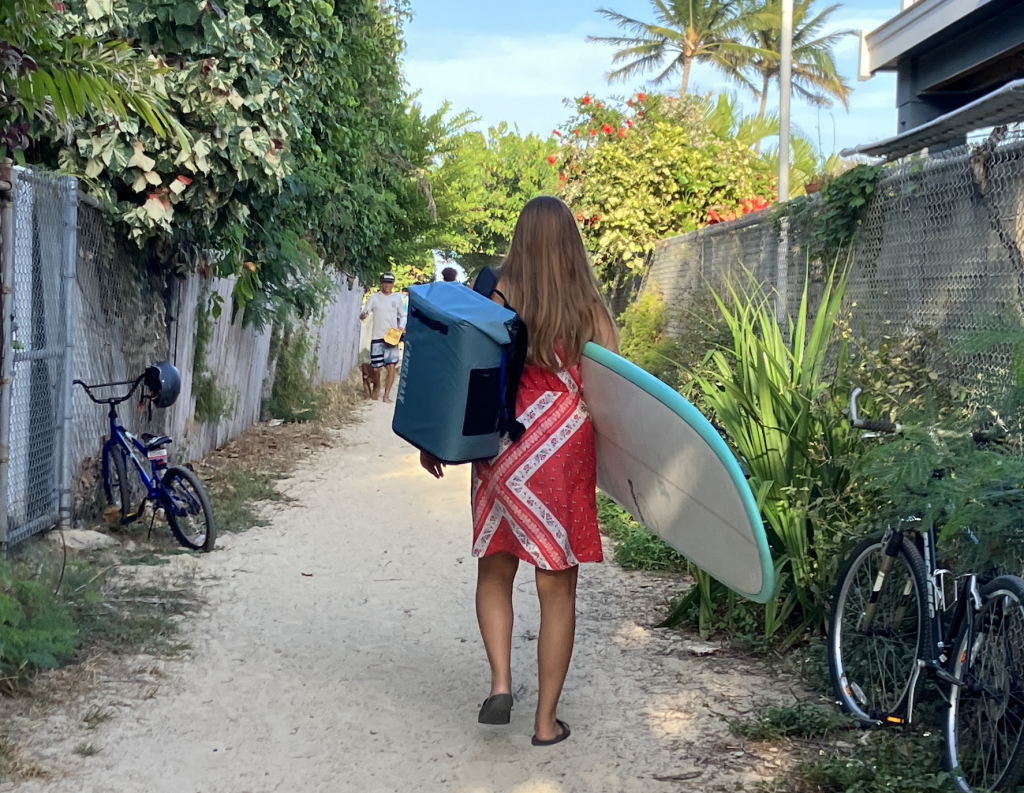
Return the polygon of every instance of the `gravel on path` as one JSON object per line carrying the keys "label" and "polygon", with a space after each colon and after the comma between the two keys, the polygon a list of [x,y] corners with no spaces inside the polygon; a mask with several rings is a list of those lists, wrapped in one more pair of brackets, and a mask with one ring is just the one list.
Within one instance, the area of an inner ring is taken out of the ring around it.
{"label": "gravel on path", "polygon": [[[184,558],[196,567],[206,606],[190,617],[186,631],[193,650],[182,660],[135,659],[110,666],[88,693],[44,716],[25,743],[25,753],[49,774],[2,785],[0,790],[114,793],[349,793],[452,791],[459,793],[625,793],[657,791],[735,791],[782,771],[772,757],[731,737],[724,719],[750,710],[752,703],[787,693],[786,683],[741,659],[715,654],[680,632],[653,629],[667,599],[681,588],[679,578],[624,572],[611,561],[581,570],[577,647],[559,714],[574,730],[568,742],[540,749],[530,746],[535,698],[535,642],[539,616],[531,569],[522,566],[517,582],[514,660],[517,701],[510,726],[484,728],[475,718],[488,689],[487,665],[474,618],[468,466],[451,467],[440,483],[419,468],[415,452],[390,432],[391,407],[376,403],[365,407],[362,421],[344,431],[340,445],[312,456],[282,487],[294,501],[274,508],[271,527],[223,538],[222,548],[209,556]],[[94,707],[110,708],[115,717],[90,731],[81,724],[81,714]],[[73,753],[85,740],[101,751],[90,758]]]}

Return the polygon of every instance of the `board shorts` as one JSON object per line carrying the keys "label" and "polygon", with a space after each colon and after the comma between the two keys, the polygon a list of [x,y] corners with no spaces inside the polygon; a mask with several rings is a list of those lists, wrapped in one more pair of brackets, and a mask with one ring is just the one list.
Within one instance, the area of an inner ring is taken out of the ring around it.
{"label": "board shorts", "polygon": [[371,366],[374,368],[382,368],[391,365],[397,365],[399,358],[399,350],[397,346],[391,346],[386,344],[383,339],[378,339],[371,342],[370,359]]}

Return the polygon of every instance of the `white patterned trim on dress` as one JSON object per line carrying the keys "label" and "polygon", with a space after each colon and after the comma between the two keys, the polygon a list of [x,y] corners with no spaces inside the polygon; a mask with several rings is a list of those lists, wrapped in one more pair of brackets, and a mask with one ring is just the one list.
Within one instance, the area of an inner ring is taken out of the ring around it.
{"label": "white patterned trim on dress", "polygon": [[[568,372],[559,372],[558,376],[576,402],[571,413],[533,453],[506,478],[503,471],[489,471],[490,477],[495,484],[504,484],[519,503],[538,523],[538,528],[548,533],[562,551],[568,565],[572,566],[579,563],[572,552],[565,528],[536,495],[527,486],[528,479],[577,432],[589,418],[589,410],[581,398],[579,386]],[[503,519],[507,520],[512,532],[539,569],[551,569],[544,555],[524,529],[513,517],[496,492],[489,500],[492,504],[471,552],[477,557],[484,555]],[[524,410],[519,419],[527,429],[543,418],[557,403],[564,392],[546,391]],[[503,468],[501,458],[511,445],[507,438],[502,438],[498,453],[486,465]],[[474,468],[472,487],[473,504],[476,504],[480,481]]]}
{"label": "white patterned trim on dress", "polygon": [[[579,564],[571,550],[567,533],[564,527],[539,498],[529,488],[527,484],[531,476],[551,457],[581,428],[588,417],[583,411],[576,409],[561,427],[529,458],[505,481],[509,491],[516,495],[521,504],[536,518],[563,551],[569,565]],[[513,522],[513,529],[517,528]]]}

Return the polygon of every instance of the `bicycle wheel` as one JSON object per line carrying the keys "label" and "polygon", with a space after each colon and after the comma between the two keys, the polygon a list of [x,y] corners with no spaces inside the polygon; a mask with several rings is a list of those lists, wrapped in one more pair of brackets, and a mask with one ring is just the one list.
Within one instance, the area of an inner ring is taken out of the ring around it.
{"label": "bicycle wheel", "polygon": [[960,791],[1013,791],[1024,775],[1024,580],[1014,576],[1000,576],[982,588],[982,608],[973,621],[973,627],[966,627],[959,638],[953,673],[964,684],[952,688],[946,728],[946,759],[955,776],[957,786]]}
{"label": "bicycle wheel", "polygon": [[121,524],[129,523],[135,516],[134,512],[136,505],[134,488],[128,471],[127,454],[121,446],[115,445],[104,450],[104,457],[103,468],[105,473],[104,484],[104,492],[108,502],[119,510]]}
{"label": "bicycle wheel", "polygon": [[[887,576],[879,576],[888,540],[879,535],[864,540],[853,550],[840,573],[834,594],[828,639],[829,665],[833,690],[843,711],[856,717],[866,727],[894,720],[907,703],[919,658],[930,642],[931,626],[927,616],[926,575],[924,562],[914,545],[904,537]],[[874,596],[875,609],[869,620],[869,608]]]}
{"label": "bicycle wheel", "polygon": [[209,551],[213,549],[216,538],[216,531],[212,506],[200,480],[191,470],[178,466],[169,468],[163,478],[163,483],[171,502],[162,504],[169,524],[176,538],[184,547],[194,550]]}

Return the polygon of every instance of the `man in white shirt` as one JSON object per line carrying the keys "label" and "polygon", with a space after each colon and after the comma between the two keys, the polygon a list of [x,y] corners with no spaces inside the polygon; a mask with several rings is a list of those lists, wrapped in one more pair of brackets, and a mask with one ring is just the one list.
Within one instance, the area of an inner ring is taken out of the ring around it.
{"label": "man in white shirt", "polygon": [[[371,353],[372,380],[373,388],[371,399],[376,399],[380,389],[380,368],[386,369],[383,402],[391,404],[390,392],[394,383],[399,354],[398,347],[398,339],[406,324],[406,312],[401,295],[393,293],[395,278],[392,272],[385,272],[380,277],[381,290],[370,297],[365,304],[360,318],[364,319],[372,314]],[[392,333],[394,344],[387,343],[393,339],[388,339],[389,332],[395,330],[399,333]]]}

